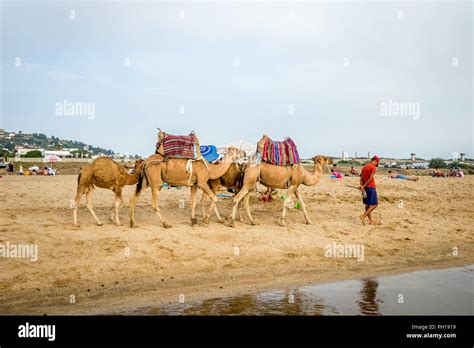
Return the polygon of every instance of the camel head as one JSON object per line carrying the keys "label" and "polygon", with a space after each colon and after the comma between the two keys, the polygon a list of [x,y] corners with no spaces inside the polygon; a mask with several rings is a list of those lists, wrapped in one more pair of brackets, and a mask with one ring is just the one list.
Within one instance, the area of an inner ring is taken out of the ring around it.
{"label": "camel head", "polygon": [[320,155],[318,155],[312,158],[314,162],[321,165],[322,166],[332,164],[333,162],[332,158],[326,156]]}
{"label": "camel head", "polygon": [[133,168],[133,172],[137,174],[140,174],[143,167],[144,161],[143,159],[137,159],[134,164]]}

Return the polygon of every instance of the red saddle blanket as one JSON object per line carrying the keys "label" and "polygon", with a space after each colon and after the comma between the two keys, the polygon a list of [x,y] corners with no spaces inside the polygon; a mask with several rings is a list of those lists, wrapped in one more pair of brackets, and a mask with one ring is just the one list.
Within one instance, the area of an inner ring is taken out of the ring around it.
{"label": "red saddle blanket", "polygon": [[297,149],[296,144],[289,138],[287,138],[283,141],[272,141],[268,136],[264,136],[258,144],[257,148],[261,155],[263,161],[276,165],[283,166],[292,165],[300,163],[300,158]]}
{"label": "red saddle blanket", "polygon": [[194,133],[192,133],[186,136],[180,136],[168,134],[163,132],[163,136],[159,140],[157,144],[157,148],[156,153],[160,153],[167,157],[171,157],[186,158],[195,159],[200,157],[199,144],[197,137]]}

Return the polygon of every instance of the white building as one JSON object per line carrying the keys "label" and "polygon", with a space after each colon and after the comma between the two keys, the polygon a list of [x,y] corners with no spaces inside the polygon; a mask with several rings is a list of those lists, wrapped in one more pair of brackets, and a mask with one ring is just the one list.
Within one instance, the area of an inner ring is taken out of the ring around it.
{"label": "white building", "polygon": [[75,156],[68,150],[46,150],[43,152],[43,156],[54,155],[62,158],[73,157]]}
{"label": "white building", "polygon": [[429,162],[416,162],[409,165],[409,168],[416,169],[428,169],[429,167]]}
{"label": "white building", "polygon": [[31,147],[29,146],[16,146],[15,148],[17,155],[22,156],[31,151],[40,151],[43,157],[44,155],[44,149]]}

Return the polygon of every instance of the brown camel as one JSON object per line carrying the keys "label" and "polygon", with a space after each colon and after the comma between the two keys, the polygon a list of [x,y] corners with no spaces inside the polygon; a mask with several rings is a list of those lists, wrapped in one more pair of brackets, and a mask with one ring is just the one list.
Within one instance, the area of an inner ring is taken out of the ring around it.
{"label": "brown camel", "polygon": [[[230,166],[225,174],[219,178],[213,180],[209,180],[208,184],[214,194],[217,194],[218,190],[222,187],[233,190],[237,194],[241,188],[243,176],[243,170],[244,164],[233,162]],[[246,157],[246,153],[243,151],[233,147],[229,147],[227,150],[231,149],[235,149],[237,151],[236,160]],[[207,195],[203,192],[201,201],[203,213],[203,216],[205,216],[206,209],[205,207]],[[213,208],[220,223],[224,222],[220,216],[217,205]],[[191,195],[193,195],[193,190],[196,191],[198,186],[193,186],[191,189]],[[239,215],[239,220],[243,221],[239,209],[238,211]],[[191,198],[192,203],[193,198]],[[230,214],[229,218],[232,216]]]}
{"label": "brown camel", "polygon": [[[130,224],[133,228],[135,223],[134,214],[137,198],[150,186],[152,191],[152,200],[151,204],[156,213],[159,217],[163,227],[168,228],[172,226],[163,219],[159,209],[159,192],[164,182],[176,186],[196,186],[202,189],[210,198],[212,202],[208,212],[205,215],[203,219],[205,223],[209,222],[210,213],[217,202],[217,198],[207,184],[209,180],[213,180],[218,178],[225,174],[238,154],[236,149],[230,149],[221,163],[214,165],[209,164],[204,158],[193,160],[182,158],[167,158],[159,154],[152,155],[145,160],[142,172],[139,179],[135,193],[132,197],[130,203]],[[197,187],[192,194],[191,201],[191,223],[196,225],[197,221],[195,217],[195,195]]]}
{"label": "brown camel", "polygon": [[262,161],[259,165],[247,168],[244,175],[242,187],[240,191],[234,199],[234,203],[230,227],[234,227],[237,208],[240,201],[245,198],[245,209],[252,225],[255,224],[250,212],[249,203],[249,190],[255,188],[258,181],[270,189],[288,189],[286,197],[284,201],[282,215],[280,225],[285,226],[286,210],[291,203],[293,194],[296,196],[301,205],[305,219],[307,224],[313,224],[307,213],[305,204],[298,189],[301,184],[309,186],[317,185],[321,177],[323,166],[332,163],[332,159],[325,156],[318,155],[313,158],[314,164],[314,170],[311,172],[307,170],[300,164],[289,166],[279,166],[270,164]]}
{"label": "brown camel", "polygon": [[99,157],[90,164],[86,165],[82,168],[78,178],[77,194],[75,200],[71,200],[71,208],[73,209],[74,223],[77,227],[77,210],[82,196],[86,193],[87,207],[95,219],[99,227],[103,225],[94,212],[92,204],[92,194],[95,187],[103,188],[112,190],[115,194],[115,201],[110,219],[120,226],[119,215],[119,211],[123,205],[122,189],[126,185],[133,185],[137,183],[140,173],[143,160],[136,160],[133,174],[129,174],[125,168],[111,159],[106,157]]}

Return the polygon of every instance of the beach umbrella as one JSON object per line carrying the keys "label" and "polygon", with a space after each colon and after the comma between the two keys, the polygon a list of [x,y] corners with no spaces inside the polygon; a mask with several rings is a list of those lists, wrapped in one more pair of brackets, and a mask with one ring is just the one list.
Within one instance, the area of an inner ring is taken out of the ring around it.
{"label": "beach umbrella", "polygon": [[43,162],[51,163],[51,168],[52,166],[52,164],[57,162],[61,161],[61,158],[59,156],[55,155],[48,155],[43,158]]}

